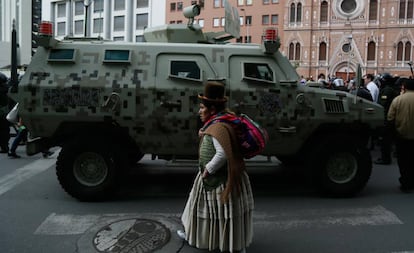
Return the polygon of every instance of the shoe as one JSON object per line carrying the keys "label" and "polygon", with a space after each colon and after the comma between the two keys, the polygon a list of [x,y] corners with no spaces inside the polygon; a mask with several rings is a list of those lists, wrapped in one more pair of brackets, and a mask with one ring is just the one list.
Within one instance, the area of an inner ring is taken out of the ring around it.
{"label": "shoe", "polygon": [[414,191],[414,187],[409,187],[401,185],[400,187],[400,191],[404,193],[413,193]]}
{"label": "shoe", "polygon": [[41,155],[43,155],[43,158],[47,158],[54,154],[54,152],[50,151],[46,151],[48,152],[45,152]]}
{"label": "shoe", "polygon": [[21,156],[20,156],[13,152],[14,153],[10,153],[9,151],[8,155],[9,157],[16,158],[21,158]]}
{"label": "shoe", "polygon": [[391,163],[391,161],[384,160],[380,158],[378,159],[374,162],[375,164],[386,165],[390,165]]}
{"label": "shoe", "polygon": [[186,233],[182,230],[177,230],[177,233],[178,237],[182,239],[182,240],[186,240]]}

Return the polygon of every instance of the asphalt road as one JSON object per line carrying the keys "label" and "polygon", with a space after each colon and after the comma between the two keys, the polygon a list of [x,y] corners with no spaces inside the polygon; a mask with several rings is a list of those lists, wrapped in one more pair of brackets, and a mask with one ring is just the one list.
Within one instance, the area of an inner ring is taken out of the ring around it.
{"label": "asphalt road", "polygon": [[[150,161],[147,156],[124,181],[120,191],[113,199],[96,203],[80,202],[66,194],[61,188],[56,178],[54,165],[58,151],[50,158],[44,159],[39,155],[31,157],[24,156],[24,150],[21,146],[18,151],[24,157],[20,159],[11,159],[0,153],[0,252],[36,253],[45,252],[71,253],[102,252],[138,252],[138,246],[142,249],[160,246],[157,252],[205,252],[188,246],[177,238],[175,231],[180,227],[179,218],[182,211],[195,174],[194,162],[180,161],[173,163],[160,160]],[[261,160],[249,163],[249,171],[255,196],[254,230],[255,234],[253,243],[246,251],[255,253],[280,252],[294,253],[299,252],[366,252],[403,253],[414,252],[414,200],[414,194],[403,194],[398,189],[398,169],[395,162],[388,166],[374,165],[373,174],[366,188],[357,197],[339,199],[322,197],[317,193],[298,176],[278,165],[278,161],[273,158],[270,162],[261,157]],[[144,233],[156,228],[156,234]],[[143,236],[141,241],[137,240],[139,233]],[[373,158],[377,157],[377,151],[373,151]]]}

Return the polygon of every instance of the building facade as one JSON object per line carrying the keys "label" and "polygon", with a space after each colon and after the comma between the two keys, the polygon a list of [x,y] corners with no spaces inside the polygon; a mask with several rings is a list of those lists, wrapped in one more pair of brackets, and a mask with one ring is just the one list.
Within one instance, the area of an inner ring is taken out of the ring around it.
{"label": "building facade", "polygon": [[[230,5],[238,9],[240,20],[240,38],[233,40],[244,43],[261,43],[261,38],[263,34],[263,30],[269,26],[278,28],[279,34],[282,38],[283,34],[283,22],[281,22],[283,17],[284,7],[283,2],[286,0],[227,0]],[[182,9],[193,4],[199,4],[201,7],[201,12],[199,16],[195,18],[195,23],[198,23],[205,31],[212,32],[219,32],[224,30],[225,23],[224,0],[166,0],[166,24],[180,23],[184,23],[188,20],[183,16]]]}
{"label": "building facade", "polygon": [[59,40],[67,36],[72,37],[101,37],[104,39],[131,42],[143,41],[143,32],[146,27],[161,25],[165,23],[165,0],[66,0],[43,0],[42,5],[43,10],[42,15],[42,19],[46,21],[52,21],[55,35]]}
{"label": "building facade", "polygon": [[[18,49],[18,65],[25,65],[29,63],[31,59],[32,39],[32,18],[37,18],[38,16],[40,5],[40,0],[0,0],[0,51],[1,55],[0,60],[0,68],[8,67],[11,63],[11,42],[13,23],[15,24]],[[29,8],[25,8],[25,6],[29,6]]]}
{"label": "building facade", "polygon": [[354,77],[358,64],[362,67],[362,74],[369,73],[375,74],[388,73],[401,76],[411,76],[410,66],[413,56],[414,22],[413,15],[414,5],[412,0],[295,0],[290,0],[285,2],[283,27],[284,31],[283,46],[287,56],[297,68],[298,73],[306,77],[316,77],[319,73],[323,73],[327,76],[339,76],[345,80]]}
{"label": "building facade", "polygon": [[[387,72],[394,75],[407,76],[411,75],[409,63],[413,60],[414,19],[413,15],[414,7],[413,0],[228,0],[230,4],[238,9],[240,17],[241,28],[239,42],[245,42],[260,43],[263,30],[269,26],[276,27],[281,40],[281,52],[287,56],[299,74],[305,77],[311,77],[315,79],[321,73],[328,77],[341,77],[345,80],[354,77],[358,65],[360,65],[363,73],[381,74]],[[192,4],[198,4],[202,6],[201,14],[195,20],[207,31],[222,31],[224,26],[224,0],[199,1],[183,0],[166,0],[166,23],[178,23],[187,22],[182,13],[182,9]]]}

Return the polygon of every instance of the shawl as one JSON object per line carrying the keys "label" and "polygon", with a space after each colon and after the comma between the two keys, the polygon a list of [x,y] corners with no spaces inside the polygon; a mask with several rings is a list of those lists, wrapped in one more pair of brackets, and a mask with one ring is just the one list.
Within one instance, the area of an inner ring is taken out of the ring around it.
{"label": "shawl", "polygon": [[227,157],[228,167],[227,165],[228,175],[226,185],[224,191],[222,192],[221,199],[224,203],[228,201],[230,193],[240,193],[241,187],[241,175],[245,169],[245,165],[244,160],[240,151],[238,145],[236,134],[232,126],[226,123],[219,122],[212,124],[205,129],[204,133],[213,136],[222,146]]}

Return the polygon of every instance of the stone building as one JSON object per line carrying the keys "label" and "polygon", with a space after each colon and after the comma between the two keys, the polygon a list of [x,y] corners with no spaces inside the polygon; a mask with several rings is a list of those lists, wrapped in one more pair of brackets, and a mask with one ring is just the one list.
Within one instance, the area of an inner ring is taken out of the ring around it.
{"label": "stone building", "polygon": [[[281,42],[281,52],[286,55],[297,69],[299,75],[316,78],[321,73],[331,77],[335,76],[341,77],[345,80],[353,77],[359,63],[363,74],[368,73],[379,74],[387,72],[394,75],[407,76],[411,75],[409,63],[413,60],[412,51],[414,35],[414,0],[227,0],[239,11],[241,27],[239,42],[245,42],[260,43],[263,30],[269,26],[277,27]],[[181,13],[184,7],[197,3],[202,5],[201,15],[195,19],[207,31],[216,31],[223,30],[224,20],[223,0],[198,1],[186,0],[166,0],[166,23],[174,23],[187,22]]]}

